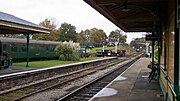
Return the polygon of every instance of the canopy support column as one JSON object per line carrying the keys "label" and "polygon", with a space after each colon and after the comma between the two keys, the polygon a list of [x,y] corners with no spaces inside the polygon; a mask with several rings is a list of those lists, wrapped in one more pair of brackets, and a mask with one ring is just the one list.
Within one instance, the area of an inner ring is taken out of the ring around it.
{"label": "canopy support column", "polygon": [[[155,42],[156,41],[152,40],[152,66],[154,66],[154,48]],[[156,34],[154,33],[153,31],[152,35]]]}
{"label": "canopy support column", "polygon": [[26,36],[27,42],[27,47],[26,60],[26,67],[29,67],[29,43],[30,35],[28,34],[24,35]]}

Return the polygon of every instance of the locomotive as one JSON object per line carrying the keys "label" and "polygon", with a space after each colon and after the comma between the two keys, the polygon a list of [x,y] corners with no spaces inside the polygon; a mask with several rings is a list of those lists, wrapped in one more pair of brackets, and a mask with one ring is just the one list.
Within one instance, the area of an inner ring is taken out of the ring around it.
{"label": "locomotive", "polygon": [[[9,38],[1,37],[0,38],[0,66],[7,67],[9,67],[12,63],[12,61],[24,61],[26,60],[27,52],[27,43],[26,39]],[[29,47],[29,58],[30,60],[49,59],[54,59],[59,57],[57,52],[54,51],[54,50],[58,44],[62,44],[62,42],[47,41],[37,40],[30,40]]]}

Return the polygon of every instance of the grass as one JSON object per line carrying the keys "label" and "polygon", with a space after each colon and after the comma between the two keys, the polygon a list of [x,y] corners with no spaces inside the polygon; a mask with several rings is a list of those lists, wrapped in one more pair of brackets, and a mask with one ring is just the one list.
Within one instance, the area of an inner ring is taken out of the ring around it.
{"label": "grass", "polygon": [[[116,47],[118,48],[116,49],[121,50],[126,50],[126,55],[133,54],[137,52],[134,50],[129,46],[126,46],[120,45]],[[102,49],[101,50],[104,48],[100,47],[96,47],[98,48],[92,48],[90,51],[90,53],[96,53],[96,50]],[[115,46],[111,46],[113,47],[105,47],[104,49],[107,50],[113,50],[111,51],[115,52]]]}
{"label": "grass", "polygon": [[[80,61],[64,61],[56,60],[42,61],[37,61],[29,62],[29,67],[38,68],[44,68],[58,65],[62,65],[69,64],[73,63],[86,61],[91,60],[100,59],[100,57],[91,57],[89,58],[81,58]],[[25,67],[26,66],[26,62],[22,62],[18,63],[13,63],[13,66]]]}
{"label": "grass", "polygon": [[[92,53],[96,53],[96,50],[101,50],[104,48],[100,47],[96,47],[98,48],[93,48],[89,51]],[[114,47],[105,47],[104,49],[107,50],[111,50],[116,48]]]}

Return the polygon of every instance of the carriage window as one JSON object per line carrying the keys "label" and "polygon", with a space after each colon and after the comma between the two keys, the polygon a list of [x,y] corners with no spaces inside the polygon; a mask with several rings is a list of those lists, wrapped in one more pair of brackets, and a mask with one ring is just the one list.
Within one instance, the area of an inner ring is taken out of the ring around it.
{"label": "carriage window", "polygon": [[13,52],[17,52],[17,46],[14,44],[12,44],[11,47],[11,51]]}
{"label": "carriage window", "polygon": [[36,49],[39,48],[35,45],[30,45],[30,48],[32,49]]}
{"label": "carriage window", "polygon": [[3,51],[7,51],[7,45],[5,43],[3,46]]}
{"label": "carriage window", "polygon": [[26,45],[22,45],[21,50],[22,48],[22,52],[26,52],[27,50],[27,49]]}
{"label": "carriage window", "polygon": [[52,47],[52,51],[54,51],[56,47],[54,44]]}
{"label": "carriage window", "polygon": [[44,45],[40,45],[39,49],[40,48],[42,50],[46,50],[46,47]]}
{"label": "carriage window", "polygon": [[55,49],[55,46],[53,45],[51,46],[49,46],[49,50],[52,51],[56,50]]}

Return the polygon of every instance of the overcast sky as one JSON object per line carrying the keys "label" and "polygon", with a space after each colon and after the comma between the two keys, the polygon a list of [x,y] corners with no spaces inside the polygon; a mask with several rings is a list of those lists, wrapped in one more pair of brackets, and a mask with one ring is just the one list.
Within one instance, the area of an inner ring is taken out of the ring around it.
{"label": "overcast sky", "polygon": [[[6,13],[11,14],[22,19],[30,21],[36,24],[38,24],[43,21],[47,18],[55,18],[59,23],[59,27],[60,25],[60,24],[65,22],[73,25],[76,27],[76,31],[79,32],[82,30],[89,29],[95,27],[99,29],[103,29],[106,33],[108,36],[111,31],[112,31],[119,28],[112,23],[99,13],[87,4],[82,0],[0,0],[1,7],[0,5],[0,11]],[[142,37],[142,33],[126,33],[128,37],[127,42],[128,44],[132,39],[133,38],[138,38]]]}

